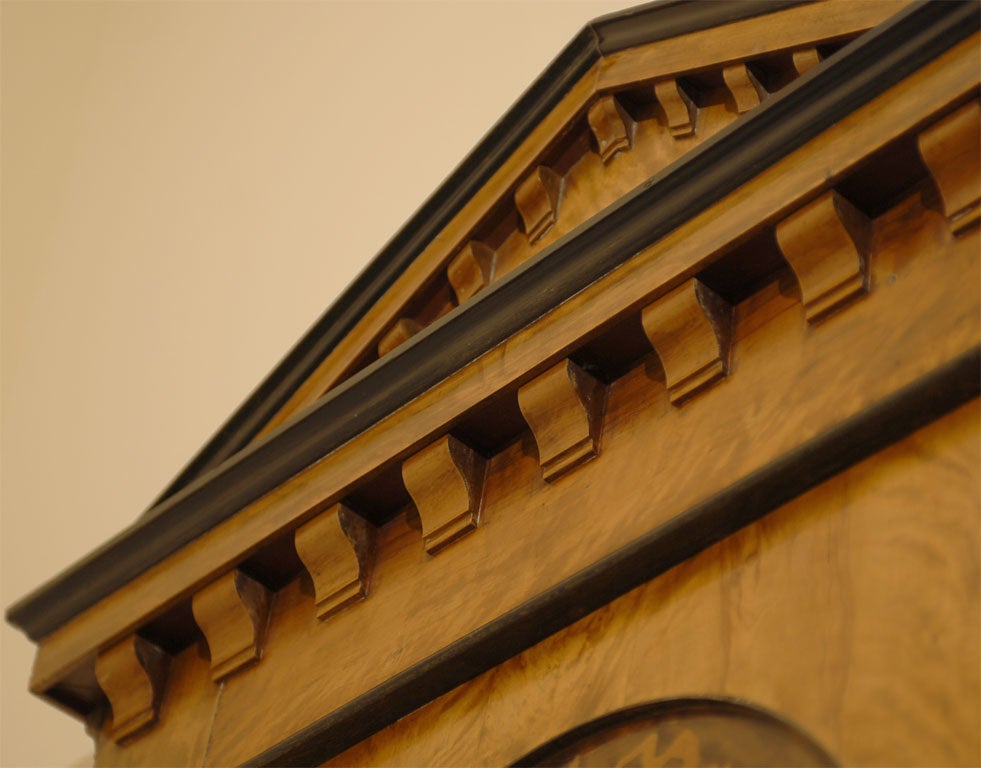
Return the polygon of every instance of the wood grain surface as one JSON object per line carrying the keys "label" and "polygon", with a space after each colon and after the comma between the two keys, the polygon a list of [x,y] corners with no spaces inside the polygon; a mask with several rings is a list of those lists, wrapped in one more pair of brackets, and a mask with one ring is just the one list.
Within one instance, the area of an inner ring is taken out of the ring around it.
{"label": "wood grain surface", "polygon": [[802,727],[844,765],[891,766],[975,766],[981,753],[981,692],[978,582],[979,562],[979,409],[976,401],[829,481],[734,536],[443,697],[337,757],[326,765],[506,765],[570,728],[623,708],[675,697],[724,696],[766,707]]}

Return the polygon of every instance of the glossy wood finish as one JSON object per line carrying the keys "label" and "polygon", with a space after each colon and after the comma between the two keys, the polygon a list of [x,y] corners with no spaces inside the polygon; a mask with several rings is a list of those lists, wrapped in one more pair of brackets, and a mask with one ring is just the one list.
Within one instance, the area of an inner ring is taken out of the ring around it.
{"label": "glossy wood finish", "polygon": [[485,244],[477,241],[470,241],[453,259],[449,264],[447,270],[448,279],[453,288],[458,303],[463,303],[491,283],[493,276],[496,253]]}
{"label": "glossy wood finish", "polygon": [[323,620],[352,603],[364,598],[367,594],[374,557],[376,532],[375,527],[341,503],[331,507],[297,529],[295,536],[296,550],[314,584],[317,617]]}
{"label": "glossy wood finish", "polygon": [[672,135],[679,138],[691,135],[696,132],[698,109],[688,92],[674,77],[654,82],[655,95],[665,113],[667,124]]}
{"label": "glossy wood finish", "polygon": [[[263,664],[227,683],[212,742],[212,760],[220,765],[253,759],[261,740],[269,746],[405,673],[479,631],[494,617],[515,609],[565,578],[779,460],[806,435],[823,435],[852,414],[860,414],[947,358],[980,344],[977,242],[951,241],[943,218],[922,208],[917,197],[876,223],[881,249],[875,257],[879,279],[895,274],[895,281],[816,328],[805,324],[791,290],[775,285],[739,306],[734,333],[732,376],[681,409],[672,406],[665,390],[640,366],[610,385],[601,455],[558,483],[544,483],[534,449],[525,439],[490,459],[484,491],[483,526],[430,560],[423,560],[418,531],[399,519],[382,530],[372,599],[322,625],[315,620],[308,597],[292,586],[280,592]],[[259,715],[250,705],[275,679],[280,692],[277,705]],[[284,684],[298,663],[306,670],[306,677]],[[944,280],[950,269],[963,277],[955,284]],[[380,621],[389,629],[372,633]]]}
{"label": "glossy wood finish", "polygon": [[723,696],[765,707],[805,729],[843,765],[974,766],[981,748],[978,573],[979,565],[979,409],[975,402],[829,481],[734,536],[425,707],[341,755],[326,765],[506,765],[564,731],[619,709],[674,697]]}
{"label": "glossy wood finish", "polygon": [[744,113],[756,107],[769,95],[754,73],[743,62],[724,67],[722,71],[724,80],[733,98],[737,112]]}
{"label": "glossy wood finish", "polygon": [[464,369],[405,408],[396,422],[382,422],[271,494],[195,540],[172,559],[152,569],[42,642],[32,685],[42,692],[87,660],[90,648],[100,646],[175,604],[219,568],[231,566],[259,543],[304,520],[308,512],[343,493],[355,478],[379,468],[379,463],[411,450],[486,397],[529,374],[586,335],[657,296],[658,290],[706,263],[733,241],[747,238],[762,222],[779,219],[795,199],[811,197],[826,186],[828,175],[839,177],[873,150],[914,126],[922,125],[954,99],[976,87],[972,40],[923,68],[890,94],[838,123],[815,142],[771,167],[720,205],[709,209],[643,252],[617,272],[591,286],[468,368]]}
{"label": "glossy wood finish", "polygon": [[867,217],[842,196],[832,190],[795,212],[776,227],[776,237],[783,254],[793,269],[802,293],[804,312],[808,322],[816,322],[845,303],[867,291],[867,254],[870,247],[870,226]]}
{"label": "glossy wood finish", "polygon": [[192,600],[192,608],[195,619],[205,636],[210,653],[212,679],[217,682],[259,660],[267,622],[270,597],[265,587],[241,571],[237,569],[226,574],[197,593]]}
{"label": "glossy wood finish", "polygon": [[166,679],[169,659],[166,653],[154,644],[136,635],[132,635],[97,655],[95,663],[95,675],[112,708],[112,718],[109,732],[112,739],[118,742],[128,738],[156,722]]}

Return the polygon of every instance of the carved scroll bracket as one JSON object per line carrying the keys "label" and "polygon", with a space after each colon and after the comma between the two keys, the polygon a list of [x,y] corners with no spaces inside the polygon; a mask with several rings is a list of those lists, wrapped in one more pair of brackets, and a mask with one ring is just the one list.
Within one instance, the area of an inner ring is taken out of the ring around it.
{"label": "carved scroll bracket", "polygon": [[546,166],[539,166],[518,187],[515,194],[515,202],[524,223],[525,229],[530,243],[534,243],[544,235],[556,221],[563,191],[563,180],[561,176]]}
{"label": "carved scroll bracket", "polygon": [[597,455],[605,402],[605,386],[571,360],[563,361],[520,388],[518,392],[519,407],[536,440],[543,477],[547,481],[551,481]]}
{"label": "carved scroll bracket", "polygon": [[671,78],[654,83],[655,96],[664,110],[670,132],[674,137],[679,138],[692,135],[696,132],[698,109],[690,95],[677,79]]}
{"label": "carved scroll bracket", "polygon": [[364,598],[367,594],[370,571],[373,563],[376,533],[375,527],[344,505],[336,504],[297,529],[295,536],[296,551],[313,580],[317,615],[319,619],[325,619],[353,602]]}
{"label": "carved scroll bracket", "polygon": [[939,190],[945,214],[956,236],[981,219],[981,189],[979,189],[978,170],[981,165],[981,104],[975,99],[922,132],[918,139],[919,150]]}
{"label": "carved scroll bracket", "polygon": [[596,101],[588,110],[587,119],[591,130],[596,140],[600,158],[606,164],[620,152],[630,149],[636,124],[617,99],[610,94]]}
{"label": "carved scroll bracket", "polygon": [[447,276],[456,296],[458,304],[463,303],[488,285],[493,278],[493,272],[496,254],[490,247],[478,241],[470,241],[450,262],[447,269]]}
{"label": "carved scroll bracket", "polygon": [[422,522],[425,548],[432,555],[477,527],[482,499],[485,460],[471,448],[451,435],[447,435],[404,462],[402,472],[405,485],[417,508]]}
{"label": "carved scroll bracket", "polygon": [[727,87],[732,95],[738,112],[742,114],[758,106],[769,95],[752,71],[743,63],[736,63],[723,68],[723,78]]}
{"label": "carved scroll bracket", "polygon": [[270,599],[265,587],[238,570],[226,574],[197,593],[192,600],[192,608],[195,619],[205,636],[211,656],[212,679],[216,682],[257,661],[261,655],[263,637],[267,621]]}
{"label": "carved scroll bracket", "polygon": [[156,645],[136,635],[132,635],[99,654],[95,663],[95,674],[99,685],[108,699],[112,710],[111,738],[118,742],[128,738],[156,722],[163,693],[169,664],[169,656]]}
{"label": "carved scroll bracket", "polygon": [[697,279],[690,279],[643,310],[642,319],[644,330],[661,361],[665,374],[669,399],[674,405],[679,405],[724,377],[728,370],[731,322],[731,306]]}
{"label": "carved scroll bracket", "polygon": [[799,210],[777,225],[776,236],[780,249],[794,271],[801,289],[805,317],[810,324],[820,320],[843,304],[865,293],[868,287],[867,253],[870,246],[871,228],[869,220],[845,198],[832,189]]}

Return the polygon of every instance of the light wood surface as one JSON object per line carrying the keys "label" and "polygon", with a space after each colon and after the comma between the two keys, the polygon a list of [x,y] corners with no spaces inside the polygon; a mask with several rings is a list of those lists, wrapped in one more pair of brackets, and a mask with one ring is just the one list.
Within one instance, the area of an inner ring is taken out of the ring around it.
{"label": "light wood surface", "polygon": [[721,543],[407,717],[337,757],[326,765],[506,765],[569,729],[622,708],[675,697],[722,696],[763,706],[803,728],[845,766],[975,766],[981,753],[981,693],[978,584],[979,550],[979,408],[975,402],[833,479]]}
{"label": "light wood surface", "polygon": [[[976,38],[971,38],[934,61],[888,93],[863,108],[705,212],[485,356],[281,487],[201,537],[41,642],[31,687],[42,692],[88,661],[94,649],[103,648],[174,605],[252,553],[268,539],[302,523],[340,497],[360,478],[413,452],[489,395],[528,378],[560,359],[573,346],[670,290],[731,246],[788,214],[799,201],[812,198],[844,175],[872,151],[896,137],[936,119],[949,104],[976,89],[978,75],[975,65]],[[959,278],[937,311],[923,318],[922,329],[944,328],[931,339],[927,353],[902,373],[888,361],[878,383],[888,389],[976,343],[972,317],[956,307],[973,307],[977,300],[969,288],[976,258],[956,269],[951,261],[923,280],[925,286],[945,286],[952,272]],[[947,238],[950,231],[932,224],[907,241],[929,237],[920,247],[924,253],[937,252],[929,238]],[[890,322],[868,318],[887,340],[908,324],[907,313]],[[931,300],[929,289],[910,298],[911,308]],[[862,396],[873,398],[884,389],[872,387]],[[842,316],[864,310],[858,305]],[[966,248],[977,248],[968,235]],[[871,298],[861,305],[879,306]],[[957,299],[960,290],[969,292]]]}

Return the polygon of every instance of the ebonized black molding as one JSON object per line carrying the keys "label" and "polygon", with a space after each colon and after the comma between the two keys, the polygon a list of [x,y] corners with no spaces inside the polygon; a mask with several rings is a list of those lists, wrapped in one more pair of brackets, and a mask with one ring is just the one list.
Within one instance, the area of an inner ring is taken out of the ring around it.
{"label": "ebonized black molding", "polygon": [[482,674],[707,548],[824,481],[977,397],[981,388],[981,350],[976,348],[773,462],[545,592],[361,696],[249,761],[248,765],[271,766],[318,765],[461,684]]}
{"label": "ebonized black molding", "polygon": [[544,251],[467,304],[442,318],[392,353],[342,383],[302,416],[245,448],[222,465],[170,497],[110,541],[8,610],[7,618],[36,641],[183,546],[370,427],[592,283],[779,160],[980,28],[981,6],[973,3],[924,3],[913,6],[834,55],[765,104],[751,112]]}
{"label": "ebonized black molding", "polygon": [[588,24],[558,56],[344,292],[169,485],[154,502],[155,506],[247,445],[387,289],[484,184],[581,77],[601,56],[626,48],[772,12],[815,0],[673,0],[649,4],[603,17]]}

